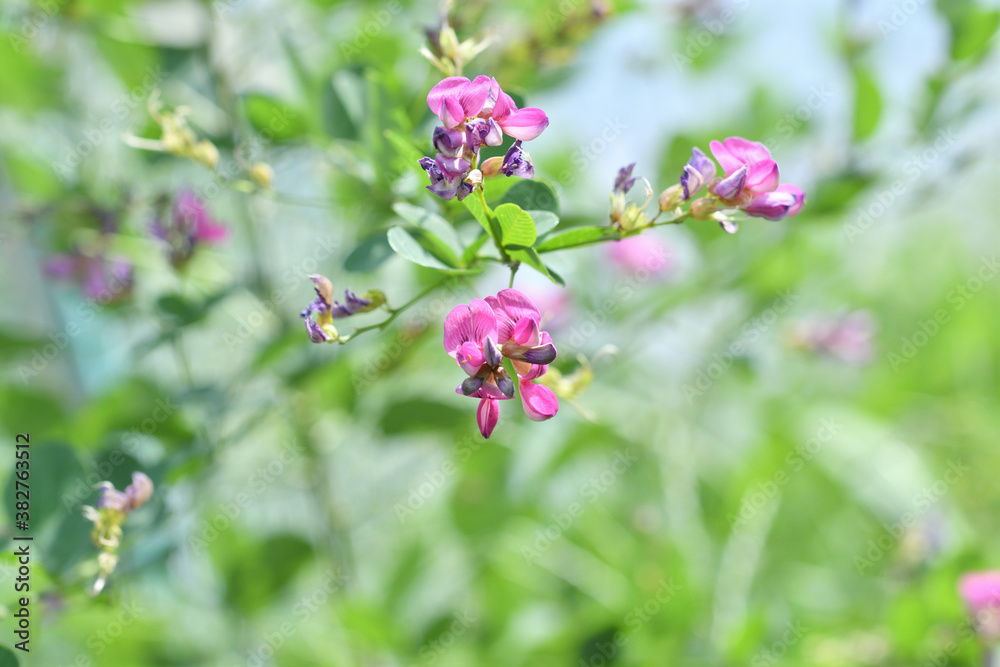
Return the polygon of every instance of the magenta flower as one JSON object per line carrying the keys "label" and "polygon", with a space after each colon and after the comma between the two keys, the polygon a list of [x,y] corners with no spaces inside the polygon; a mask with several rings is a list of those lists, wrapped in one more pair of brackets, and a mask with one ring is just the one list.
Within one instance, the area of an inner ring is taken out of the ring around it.
{"label": "magenta flower", "polygon": [[876,328],[871,316],[866,311],[858,311],[828,319],[818,319],[799,323],[792,332],[793,340],[797,346],[810,351],[831,356],[852,365],[861,365],[871,362],[875,354],[873,347],[873,337]]}
{"label": "magenta flower", "polygon": [[801,209],[805,201],[805,194],[800,188],[791,184],[781,184],[772,192],[757,196],[748,203],[744,208],[748,215],[755,217],[760,217],[775,221],[796,215]]}
{"label": "magenta flower", "polygon": [[503,357],[510,358],[517,374],[523,409],[530,419],[540,421],[551,418],[558,412],[558,400],[550,388],[533,382],[546,372],[548,364],[556,358],[556,350],[548,333],[539,330],[539,312],[527,297],[516,290],[508,289],[483,299],[474,299],[469,304],[457,306],[447,317],[444,324],[444,348],[468,375],[455,392],[480,399],[476,420],[484,437],[488,438],[497,422],[499,413],[499,401],[512,398],[516,387],[502,365]]}
{"label": "magenta flower", "polygon": [[775,190],[779,183],[779,170],[769,151],[763,144],[738,137],[729,137],[722,142],[712,141],[709,147],[725,173],[725,177],[711,187],[713,194],[724,200],[733,201],[759,196]]}
{"label": "magenta flower", "polygon": [[990,644],[1000,641],[1000,570],[967,573],[961,577],[959,584],[959,591],[973,620],[974,625],[981,638]]}
{"label": "magenta flower", "polygon": [[[548,118],[542,110],[535,108],[518,109],[510,96],[504,93],[495,79],[481,75],[471,81],[463,77],[448,77],[432,88],[427,97],[428,106],[441,120],[442,126],[436,127],[431,141],[437,153],[435,158],[424,157],[419,162],[431,181],[427,189],[446,200],[456,197],[460,200],[471,193],[482,178],[471,178],[472,172],[478,165],[484,175],[493,176],[502,172],[508,176],[533,177],[534,171],[530,159],[519,143],[536,137],[548,126]],[[479,164],[481,146],[501,146],[504,132],[517,140],[502,160],[496,157]]]}
{"label": "magenta flower", "polygon": [[166,221],[158,217],[152,224],[150,228],[153,235],[167,243],[169,247],[169,259],[174,266],[181,266],[189,260],[199,244],[220,244],[228,235],[228,228],[211,217],[206,204],[191,191],[183,188],[177,195]]}

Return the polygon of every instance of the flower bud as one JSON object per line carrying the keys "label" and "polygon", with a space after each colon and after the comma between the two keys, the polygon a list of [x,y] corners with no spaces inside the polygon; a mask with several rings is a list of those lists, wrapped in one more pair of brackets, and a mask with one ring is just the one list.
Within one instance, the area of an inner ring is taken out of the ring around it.
{"label": "flower bud", "polygon": [[265,189],[270,189],[272,185],[274,177],[274,172],[272,168],[269,164],[262,162],[257,162],[252,165],[249,174],[252,181],[259,187]]}
{"label": "flower bud", "polygon": [[214,169],[219,161],[219,153],[217,148],[210,141],[202,140],[195,145],[192,151],[192,157],[197,161],[201,163],[210,169]]}
{"label": "flower bud", "polygon": [[683,195],[683,190],[680,184],[676,184],[664,190],[658,197],[659,210],[662,212],[673,210],[680,201]]}
{"label": "flower bud", "polygon": [[702,220],[709,219],[718,208],[713,200],[706,198],[700,198],[692,201],[690,208],[690,213],[692,218]]}
{"label": "flower bud", "polygon": [[504,159],[503,155],[485,159],[480,165],[480,169],[481,175],[485,178],[495,177],[500,174]]}
{"label": "flower bud", "polygon": [[621,229],[626,232],[648,225],[648,218],[642,209],[635,204],[630,204],[624,213],[619,222]]}
{"label": "flower bud", "polygon": [[378,308],[386,303],[386,295],[380,290],[369,290],[363,294],[362,298],[370,302],[369,304],[360,308],[358,312],[369,312]]}
{"label": "flower bud", "polygon": [[609,214],[610,220],[614,223],[619,223],[625,211],[625,201],[624,194],[620,193],[611,195],[611,205]]}
{"label": "flower bud", "polygon": [[465,182],[474,187],[482,185],[483,179],[483,174],[481,170],[475,169],[470,172],[465,179]]}

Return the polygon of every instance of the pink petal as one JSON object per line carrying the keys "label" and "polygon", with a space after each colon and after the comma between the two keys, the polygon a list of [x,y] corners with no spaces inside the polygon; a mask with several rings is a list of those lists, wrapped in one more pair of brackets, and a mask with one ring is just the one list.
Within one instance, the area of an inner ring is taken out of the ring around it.
{"label": "pink petal", "polygon": [[714,140],[710,142],[710,148],[713,155],[720,165],[727,176],[736,171],[743,166],[743,161],[731,153],[722,143]]}
{"label": "pink petal", "polygon": [[443,124],[448,128],[455,128],[464,123],[466,116],[463,107],[459,100],[453,97],[446,97],[443,100],[439,116]]}
{"label": "pink petal", "polygon": [[539,344],[539,335],[538,320],[531,317],[523,317],[515,325],[512,337],[515,343],[522,346],[533,347]]}
{"label": "pink petal", "polygon": [[444,325],[444,346],[449,355],[454,357],[464,342],[472,342],[482,348],[486,337],[497,338],[496,318],[493,310],[487,302],[481,299],[474,299],[467,305],[463,304],[454,308],[446,318]]}
{"label": "pink petal", "polygon": [[743,162],[752,164],[759,161],[771,159],[771,155],[768,149],[761,143],[748,140],[741,137],[728,137],[723,143],[727,150],[736,158]]}
{"label": "pink petal", "polygon": [[497,298],[501,306],[508,316],[511,318],[512,322],[516,322],[526,317],[536,320],[540,320],[540,313],[530,299],[525,295],[519,291],[514,289],[504,289],[497,294]]}
{"label": "pink petal", "polygon": [[488,439],[493,431],[498,421],[499,415],[499,400],[490,398],[482,398],[477,409],[477,422],[483,437]]}
{"label": "pink petal", "polygon": [[540,108],[525,108],[515,111],[503,119],[495,118],[505,133],[516,139],[524,141],[532,140],[541,134],[548,125],[550,120]]}
{"label": "pink petal", "polygon": [[489,96],[491,84],[491,78],[484,75],[480,75],[459,91],[458,99],[464,112],[465,117],[470,118],[475,117],[481,112],[486,101]]}
{"label": "pink petal", "polygon": [[494,95],[495,93],[495,101],[490,115],[495,121],[499,122],[518,110],[517,106],[511,97],[500,89],[499,84],[495,84]]}
{"label": "pink petal", "polygon": [[796,202],[789,209],[786,215],[788,217],[796,215],[801,209],[805,202],[805,193],[799,188],[792,184],[781,184],[776,188],[776,192],[786,193],[795,196]]}
{"label": "pink petal", "polygon": [[959,585],[960,593],[968,607],[975,612],[990,606],[1000,606],[1000,571],[990,571],[967,573],[961,577]]}
{"label": "pink petal", "polygon": [[79,258],[73,255],[65,254],[61,254],[50,257],[44,262],[44,270],[50,276],[56,278],[68,279],[73,277],[77,272],[80,265]]}
{"label": "pink petal", "polygon": [[213,222],[206,217],[204,220],[199,220],[196,232],[198,239],[205,242],[216,243],[223,241],[228,235],[228,228],[224,225]]}
{"label": "pink petal", "polygon": [[772,160],[767,159],[751,164],[747,178],[746,187],[755,194],[762,194],[773,191],[779,185],[779,170],[777,164]]}
{"label": "pink petal", "polygon": [[456,360],[466,373],[471,376],[476,374],[482,366],[485,361],[485,357],[482,347],[473,342],[469,341],[462,344],[459,349],[456,355]]}
{"label": "pink petal", "polygon": [[544,421],[554,416],[558,411],[558,400],[553,391],[546,386],[535,383],[529,380],[520,380],[519,384],[523,409],[528,418],[534,421]]}
{"label": "pink petal", "polygon": [[467,78],[458,76],[445,78],[431,89],[427,97],[427,102],[430,109],[435,115],[440,115],[444,99],[448,97],[453,97],[465,86],[471,84]]}

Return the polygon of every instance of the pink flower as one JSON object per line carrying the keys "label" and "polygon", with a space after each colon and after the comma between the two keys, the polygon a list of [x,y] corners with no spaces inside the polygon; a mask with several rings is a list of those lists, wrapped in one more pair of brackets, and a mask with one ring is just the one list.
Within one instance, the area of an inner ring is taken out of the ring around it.
{"label": "pink flower", "polygon": [[516,388],[502,365],[503,357],[510,358],[517,374],[523,408],[530,419],[540,421],[551,418],[558,412],[558,400],[549,387],[534,384],[534,380],[547,372],[547,365],[556,358],[556,350],[548,333],[539,330],[540,316],[536,306],[523,294],[510,288],[483,299],[474,299],[467,305],[459,305],[448,314],[444,326],[444,348],[468,376],[455,392],[480,399],[476,420],[484,437],[488,438],[498,421],[499,401],[512,398]]}
{"label": "pink flower", "polygon": [[805,201],[805,194],[800,188],[791,184],[781,184],[772,192],[757,196],[746,205],[744,209],[749,216],[760,217],[775,221],[796,215],[801,209]]}
{"label": "pink flower", "polygon": [[218,244],[225,240],[229,231],[225,225],[213,219],[206,204],[190,190],[182,189],[177,194],[169,215],[163,221],[159,216],[153,222],[150,229],[154,236],[166,242],[169,247],[169,259],[174,266],[180,266],[186,263],[192,256],[199,244]]}
{"label": "pink flower", "polygon": [[738,137],[729,137],[722,142],[714,141],[710,143],[711,152],[724,170],[726,176],[712,186],[712,193],[724,200],[739,200],[745,196],[754,197],[774,191],[779,183],[779,170],[769,151],[763,144]]}
{"label": "pink flower", "polygon": [[547,126],[549,121],[543,110],[536,108],[518,109],[511,97],[502,91],[495,78],[480,75],[471,81],[464,77],[448,77],[433,87],[427,97],[428,106],[441,120],[446,129],[455,129],[467,122],[474,124],[476,118],[491,119],[499,125],[503,132],[516,139],[526,141],[536,138]]}
{"label": "pink flower", "polygon": [[607,245],[607,251],[609,258],[623,270],[631,272],[646,271],[652,275],[660,275],[669,271],[672,266],[672,257],[667,246],[660,238],[650,234],[643,234],[623,238]]}
{"label": "pink flower", "polygon": [[1000,570],[968,573],[962,576],[959,582],[959,591],[973,620],[976,630],[984,640],[991,643],[1000,641]]}

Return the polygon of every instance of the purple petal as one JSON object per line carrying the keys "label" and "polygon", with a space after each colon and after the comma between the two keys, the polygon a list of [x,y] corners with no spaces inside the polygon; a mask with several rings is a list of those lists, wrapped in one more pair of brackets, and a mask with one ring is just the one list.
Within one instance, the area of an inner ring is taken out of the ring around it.
{"label": "purple petal", "polygon": [[737,198],[742,192],[745,186],[749,169],[745,164],[742,167],[716,184],[713,192],[718,197],[725,200],[731,200]]}

